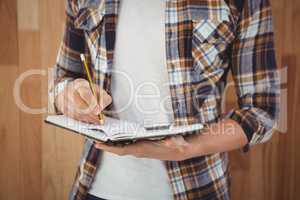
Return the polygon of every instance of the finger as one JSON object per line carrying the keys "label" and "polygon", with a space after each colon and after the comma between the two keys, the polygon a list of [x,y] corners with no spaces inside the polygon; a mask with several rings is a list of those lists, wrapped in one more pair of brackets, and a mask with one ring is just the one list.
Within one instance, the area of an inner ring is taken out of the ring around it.
{"label": "finger", "polygon": [[[92,84],[92,86],[94,90],[97,94],[96,101],[97,103],[97,99],[99,99],[99,103],[98,104],[100,107],[100,111],[97,112],[99,112],[112,103],[112,99],[110,95],[102,88],[98,87],[100,86],[96,84]],[[76,78],[77,82],[75,82],[76,88],[84,87],[90,89],[90,86],[87,80],[83,79],[77,79]]]}
{"label": "finger", "polygon": [[96,88],[97,94],[99,97],[99,105],[101,109],[102,110],[112,103],[112,99],[110,95],[103,89],[96,85],[94,85]]}
{"label": "finger", "polygon": [[182,135],[179,135],[172,137],[173,142],[178,145],[187,145],[188,143],[187,142]]}
{"label": "finger", "polygon": [[167,138],[163,140],[164,145],[168,146],[169,147],[175,147],[188,145],[188,143],[184,138],[183,136],[179,135],[180,136],[175,136]]}
{"label": "finger", "polygon": [[75,112],[77,111],[73,109],[68,106],[67,110],[70,110],[70,115],[71,115],[76,119],[80,121],[82,121],[88,123],[99,124],[100,122],[98,116],[91,114],[83,114],[79,112]]}
{"label": "finger", "polygon": [[164,144],[162,145],[168,146],[172,146],[173,143],[172,138],[173,137],[168,137],[160,141]]}
{"label": "finger", "polygon": [[77,92],[73,94],[73,96],[69,101],[71,105],[75,111],[82,115],[95,115],[95,117],[98,113],[98,110],[96,113],[95,110],[97,108],[92,108],[93,106],[87,104],[82,98],[78,92]]}
{"label": "finger", "polygon": [[[75,97],[71,100],[70,100],[68,104],[64,104],[64,109],[63,107],[64,113],[64,114],[77,120],[90,123],[98,124],[100,123],[99,120],[98,116],[91,113],[86,114],[86,106],[79,97],[73,96]],[[78,98],[80,99],[75,99]]]}
{"label": "finger", "polygon": [[65,106],[64,111],[65,109],[64,115],[65,115],[73,119],[78,120],[80,121],[79,116],[79,115],[75,113],[72,109],[68,108],[68,106]]}
{"label": "finger", "polygon": [[[92,111],[96,113],[94,114],[99,114],[101,111],[99,104],[98,106],[97,98],[93,92],[90,87],[91,87],[88,81],[84,79],[76,79],[73,86],[75,91],[78,92],[83,101],[89,106],[87,112]],[[92,86],[94,88],[94,92],[95,90],[96,85],[94,83]]]}
{"label": "finger", "polygon": [[95,124],[100,124],[100,119],[98,115],[89,115],[91,122]]}
{"label": "finger", "polygon": [[69,82],[63,91],[58,95],[59,105],[58,103],[60,110],[64,113],[66,112],[62,110],[64,109],[63,108],[67,107],[66,106],[74,101],[74,94],[76,93],[75,88],[76,88],[75,85],[79,83],[77,82],[80,82],[80,79],[76,79],[75,81]]}
{"label": "finger", "polygon": [[77,120],[80,121],[87,123],[98,124],[99,124],[99,120],[98,120],[87,115],[82,115],[71,110],[72,111],[67,112],[65,115],[72,118]]}
{"label": "finger", "polygon": [[85,122],[94,124],[98,124],[100,123],[99,118],[95,117],[97,116],[91,115],[79,115],[80,120]]}
{"label": "finger", "polygon": [[94,112],[95,114],[99,114],[101,110],[99,105],[98,107],[98,105],[96,97],[95,97],[90,88],[82,87],[77,90],[77,91],[79,95],[86,104],[88,106],[87,108],[87,112]]}

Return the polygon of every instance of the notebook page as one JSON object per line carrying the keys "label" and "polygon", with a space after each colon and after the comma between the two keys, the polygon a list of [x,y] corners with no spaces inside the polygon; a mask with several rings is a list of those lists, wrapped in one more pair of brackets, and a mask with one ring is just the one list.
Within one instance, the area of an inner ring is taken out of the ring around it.
{"label": "notebook page", "polygon": [[117,135],[120,137],[134,137],[135,133],[139,133],[143,134],[145,131],[144,127],[137,123],[127,121],[123,120],[115,119],[116,118],[105,117],[105,121],[104,125],[91,125],[87,128],[93,130],[103,130],[106,134],[108,137],[112,137],[116,135]]}
{"label": "notebook page", "polygon": [[107,135],[99,130],[91,130],[90,128],[94,126],[94,125],[78,121],[71,118],[67,117],[63,115],[53,115],[47,117],[46,121],[54,124],[83,134],[89,137],[91,137],[102,141],[106,141],[107,139]]}
{"label": "notebook page", "polygon": [[89,132],[90,133],[96,133],[100,131],[102,131],[105,133],[101,133],[107,136],[108,139],[115,136],[116,135],[121,138],[131,138],[135,136],[137,134],[142,134],[146,131],[145,130],[141,125],[136,123],[123,120],[119,120],[114,118],[106,117],[105,116],[105,121],[104,125],[100,125],[85,123],[71,118],[63,115],[53,115],[47,117],[47,121],[58,125],[64,127],[71,129],[78,132],[85,133]]}
{"label": "notebook page", "polygon": [[[196,124],[187,125],[179,126],[170,126],[170,128],[169,129],[155,130],[140,132],[136,132],[133,136],[132,134],[132,138],[136,139],[143,138],[153,138],[163,136],[163,137],[168,136],[176,135],[186,133],[191,133],[194,131],[200,130],[203,129],[203,124],[199,124],[200,123]],[[118,140],[123,139],[122,135],[115,135],[110,139],[114,140]]]}

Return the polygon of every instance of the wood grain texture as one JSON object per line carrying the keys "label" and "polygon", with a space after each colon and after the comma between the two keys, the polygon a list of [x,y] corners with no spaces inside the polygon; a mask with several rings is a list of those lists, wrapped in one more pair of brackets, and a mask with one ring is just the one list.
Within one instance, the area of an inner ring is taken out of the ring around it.
{"label": "wood grain texture", "polygon": [[[41,150],[41,133],[42,131],[41,126],[42,116],[33,113],[21,112],[20,115],[20,130],[21,150],[20,154],[21,156],[21,168],[22,174],[21,178],[22,182],[22,191],[24,199],[42,199],[42,195],[41,190],[42,190],[41,183],[42,179],[41,172],[42,165],[41,158],[42,153]],[[18,6],[18,30],[19,64],[19,77],[25,72],[29,72],[33,70],[40,69],[41,67],[40,56],[41,58],[40,49],[40,31],[34,24],[39,16],[35,14],[35,17],[30,17],[29,13],[35,13],[34,7],[38,7],[39,5],[37,1],[27,1],[27,5],[23,4],[23,0],[18,0],[18,5],[24,5],[22,6]],[[25,79],[21,86],[21,98],[25,105],[31,108],[41,108],[41,75],[32,75]],[[35,6],[31,4],[35,2]],[[32,27],[28,25],[32,23]]]}
{"label": "wood grain texture", "polygon": [[[41,115],[23,112],[20,112],[20,127],[21,151],[22,163],[21,161],[23,176],[22,176],[24,199],[41,199],[41,151]],[[40,66],[39,57],[40,59],[39,48],[39,32],[19,31],[19,61],[19,75],[29,70],[38,69]],[[21,89],[21,98],[25,105],[31,108],[41,108],[41,79],[39,75],[32,75],[34,76],[27,77],[22,84]]]}
{"label": "wood grain texture", "polygon": [[[60,129],[57,129],[52,126],[43,123],[42,142],[42,155],[43,167],[42,172],[43,180],[42,184],[43,186],[42,194],[43,192],[43,200],[60,200],[67,199],[75,173],[83,145],[83,138],[74,135]],[[41,43],[43,44],[41,47],[42,57],[41,57],[43,69],[51,68],[55,63],[58,48],[61,41],[64,27],[65,16],[64,11],[64,1],[58,0],[53,0],[51,1],[45,1],[41,2],[40,12],[41,16],[41,29],[43,30],[41,36]],[[47,100],[48,82],[46,78],[43,81],[43,104],[47,106]]]}
{"label": "wood grain texture", "polygon": [[299,99],[299,87],[300,86],[296,87],[297,81],[299,85],[299,79],[297,76],[297,72],[296,61],[296,57],[288,55],[283,57],[283,64],[288,67],[288,80],[295,80],[287,82],[288,92],[288,108],[287,110],[289,114],[287,122],[288,126],[288,130],[287,134],[281,135],[280,142],[281,146],[282,166],[283,175],[281,178],[283,190],[284,192],[281,194],[283,199],[296,199],[295,193],[297,193],[296,188],[296,171],[295,167],[296,155],[296,137],[299,127],[299,122],[297,122],[297,118],[296,114],[300,114],[297,111],[297,107]]}
{"label": "wood grain texture", "polygon": [[[0,166],[0,200],[66,200],[68,195],[83,145],[83,138],[45,124],[41,121],[45,115],[32,115],[21,112],[14,103],[12,93],[12,84],[21,73],[31,69],[39,69],[47,71],[54,65],[58,48],[62,37],[65,16],[64,11],[64,1],[58,0],[0,0],[0,27],[6,27],[5,31],[0,30],[0,95],[6,97],[0,99],[0,157],[6,160]],[[277,0],[271,0],[273,11],[278,66],[288,66],[287,82],[285,86],[288,90],[288,105],[287,109],[288,117],[288,130],[286,134],[275,133],[271,141],[266,144],[253,147],[250,152],[246,154],[236,151],[230,153],[232,181],[232,200],[299,200],[300,192],[297,187],[300,183],[300,175],[298,170],[300,166],[300,136],[298,132],[300,125],[298,121],[300,114],[300,73],[299,69],[300,57],[300,38],[298,34],[300,30],[300,1],[292,0],[288,2]],[[21,88],[21,96],[25,104],[36,108],[47,105],[48,81],[47,76],[33,76],[25,80]],[[226,107],[227,111],[237,106],[233,86],[231,86],[226,94],[227,98]]]}
{"label": "wood grain texture", "polygon": [[18,15],[18,19],[17,17],[18,23],[18,30],[27,31],[39,31],[39,0],[19,0],[17,1]]}
{"label": "wood grain texture", "polygon": [[0,96],[6,98],[1,98],[0,109],[0,156],[1,160],[0,169],[0,199],[2,200],[6,199],[17,200],[22,199],[22,187],[21,178],[22,174],[21,169],[21,148],[20,150],[21,142],[20,138],[19,115],[19,111],[14,101],[13,94],[13,88],[14,82],[17,77],[18,71],[18,66],[2,66],[0,69]]}
{"label": "wood grain texture", "polygon": [[0,25],[1,29],[0,34],[0,66],[2,65],[6,67],[10,65],[14,66],[18,66],[18,48],[17,27],[17,7],[16,0],[1,0],[0,3],[0,11],[1,15],[0,20]]}

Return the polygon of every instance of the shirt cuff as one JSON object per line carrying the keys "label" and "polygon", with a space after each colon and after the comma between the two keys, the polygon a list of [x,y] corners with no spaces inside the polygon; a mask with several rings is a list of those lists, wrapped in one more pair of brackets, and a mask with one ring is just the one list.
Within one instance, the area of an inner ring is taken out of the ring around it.
{"label": "shirt cuff", "polygon": [[66,79],[65,79],[56,84],[49,92],[49,100],[48,102],[50,110],[50,113],[61,114],[62,114],[57,108],[55,104],[56,97],[65,89],[66,85],[72,81],[74,80],[72,78],[68,78]]}
{"label": "shirt cuff", "polygon": [[[251,108],[247,109],[238,109],[230,111],[226,116],[226,118],[229,118],[237,122],[240,126],[244,132],[247,138],[248,142],[242,149],[243,152],[248,152],[250,148],[251,145],[264,142],[268,140],[271,136],[272,135],[273,121],[263,114],[264,112],[258,111],[261,109],[254,108]],[[271,124],[263,123],[262,119],[264,119],[270,122],[271,122]]]}

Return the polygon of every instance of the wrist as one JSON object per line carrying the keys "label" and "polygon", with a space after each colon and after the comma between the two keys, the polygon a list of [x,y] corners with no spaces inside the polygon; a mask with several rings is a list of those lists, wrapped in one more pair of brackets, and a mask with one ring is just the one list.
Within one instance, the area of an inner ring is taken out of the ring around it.
{"label": "wrist", "polygon": [[68,84],[72,82],[74,80],[69,78],[68,78],[66,79],[65,79],[56,84],[52,91],[51,92],[51,96],[53,97],[53,101],[52,103],[54,107],[55,113],[60,114],[62,114],[62,111],[60,105],[63,101],[64,99],[63,95],[62,95]]}
{"label": "wrist", "polygon": [[209,126],[198,134],[192,135],[187,138],[188,144],[189,142],[189,148],[188,153],[189,158],[204,156],[212,153],[212,148],[213,150],[216,146],[220,146],[220,144],[217,144],[216,140],[216,136],[221,135],[220,132],[217,131],[216,126],[218,125],[214,124],[210,126]]}

